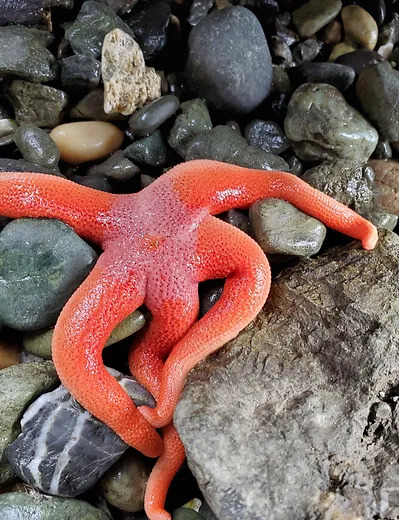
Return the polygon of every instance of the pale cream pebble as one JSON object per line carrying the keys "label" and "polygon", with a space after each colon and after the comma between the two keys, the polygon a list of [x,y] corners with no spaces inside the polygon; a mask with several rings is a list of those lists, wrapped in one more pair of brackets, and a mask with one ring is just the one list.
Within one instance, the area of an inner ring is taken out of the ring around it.
{"label": "pale cream pebble", "polygon": [[124,135],[122,131],[114,125],[108,122],[100,121],[83,121],[59,125],[51,131],[50,136],[55,142],[60,152],[61,159],[70,164],[79,164],[105,157],[120,148],[124,139]]}
{"label": "pale cream pebble", "polygon": [[372,16],[364,9],[357,5],[350,5],[343,8],[341,13],[345,34],[348,37],[369,50],[373,50],[377,44],[378,36],[378,27],[376,22]]}
{"label": "pale cream pebble", "polygon": [[2,339],[4,340],[0,340],[0,370],[20,363],[20,351],[18,345],[14,342]]}
{"label": "pale cream pebble", "polygon": [[118,28],[109,32],[105,37],[102,52],[102,77],[104,84],[104,110],[107,114],[116,112],[126,115],[130,115],[138,108],[149,102],[161,97],[161,79],[154,69],[146,67],[142,51],[133,38]]}
{"label": "pale cream pebble", "polygon": [[392,54],[393,48],[394,46],[392,42],[389,42],[385,44],[380,46],[377,50],[377,53],[383,57],[384,59],[389,60]]}

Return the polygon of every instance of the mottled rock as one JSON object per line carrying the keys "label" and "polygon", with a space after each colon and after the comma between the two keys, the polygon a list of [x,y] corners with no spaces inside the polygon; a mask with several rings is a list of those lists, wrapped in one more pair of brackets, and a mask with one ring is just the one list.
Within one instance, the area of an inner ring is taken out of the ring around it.
{"label": "mottled rock", "polygon": [[81,9],[73,25],[66,31],[65,36],[69,41],[75,54],[89,55],[97,59],[101,54],[104,39],[107,34],[115,29],[119,29],[131,36],[133,36],[132,32],[128,26],[120,19],[110,7],[100,2],[92,0],[86,0],[83,4]]}
{"label": "mottled rock", "polygon": [[255,119],[246,126],[244,134],[246,139],[250,145],[257,146],[266,152],[278,155],[287,150],[291,146],[283,131],[275,121],[264,121],[259,119]]}
{"label": "mottled rock", "polygon": [[144,495],[146,485],[150,471],[150,467],[147,461],[138,451],[128,450],[107,472],[100,481],[100,485],[107,502],[121,510],[131,512],[136,512],[143,509]]}
{"label": "mottled rock", "polygon": [[12,143],[14,139],[14,135],[19,125],[13,120],[6,116],[4,118],[0,117],[0,146],[4,146]]}
{"label": "mottled rock", "polygon": [[0,47],[2,51],[0,55],[0,75],[4,76],[8,75],[15,76],[34,82],[51,81],[55,79],[57,62],[53,55],[47,50],[40,39],[36,37],[26,28],[20,25],[12,26],[0,27]]}
{"label": "mottled rock", "polygon": [[185,157],[186,161],[196,159],[209,159],[234,164],[245,167],[258,169],[271,170],[287,170],[288,166],[284,160],[274,154],[268,153],[256,146],[249,146],[244,137],[230,127],[225,125],[219,125],[210,131],[200,134],[192,139],[187,146]]}
{"label": "mottled rock", "polygon": [[390,44],[395,45],[399,40],[399,16],[397,12],[393,12],[390,22],[383,26],[380,31],[379,35],[378,40],[379,45],[383,45]]}
{"label": "mottled rock", "polygon": [[79,101],[72,109],[70,113],[71,118],[78,119],[85,119],[101,121],[125,120],[127,118],[118,112],[106,114],[104,110],[104,90],[101,88],[96,88],[91,91]]}
{"label": "mottled rock", "polygon": [[83,89],[91,89],[96,87],[100,80],[100,69],[101,65],[99,61],[90,56],[76,54],[76,55],[64,58],[60,61],[61,69],[61,82],[64,88]]}
{"label": "mottled rock", "polygon": [[327,160],[344,159],[361,162],[367,160],[376,147],[378,140],[378,133],[361,114],[347,103],[341,93],[333,86],[325,84],[304,84],[295,91],[288,105],[287,114],[284,125],[286,136],[290,139],[296,155],[303,160]]}
{"label": "mottled rock", "polygon": [[40,495],[39,493],[10,492],[0,495],[0,514],[9,520],[23,519],[48,520],[52,519],[73,520],[79,519],[90,520],[109,520],[109,516],[97,508],[82,500],[53,497]]}
{"label": "mottled rock", "polygon": [[193,1],[190,7],[190,13],[187,20],[193,26],[197,25],[203,18],[205,18],[208,13],[214,4],[214,0],[193,0]]}
{"label": "mottled rock", "polygon": [[372,167],[375,174],[374,184],[375,202],[382,210],[392,214],[399,215],[399,161],[392,160],[372,159],[368,164]]}
{"label": "mottled rock", "polygon": [[254,237],[265,253],[271,254],[299,256],[300,257],[308,257],[315,254],[320,250],[326,235],[326,228],[321,222],[305,214],[287,202],[282,200],[270,198],[258,201],[251,206],[249,213],[251,225],[254,235]]}
{"label": "mottled rock", "polygon": [[16,342],[9,339],[2,339],[0,342],[0,370],[4,369],[17,364],[20,362],[20,351],[19,346]]}
{"label": "mottled rock", "polygon": [[138,0],[96,0],[102,2],[106,4],[114,11],[118,14],[120,15],[124,15],[130,12],[133,7],[137,4]]}
{"label": "mottled rock", "polygon": [[102,121],[81,121],[60,125],[53,129],[50,134],[51,139],[55,142],[60,152],[61,159],[70,164],[79,164],[100,159],[107,156],[119,148],[122,144],[124,137],[123,132],[117,127],[111,123]]}
{"label": "mottled rock", "polygon": [[308,37],[312,36],[330,22],[338,15],[342,8],[342,2],[339,0],[326,0],[322,2],[318,0],[310,0],[294,11],[292,17],[293,23],[301,36],[304,37]]}
{"label": "mottled rock", "polygon": [[[14,472],[26,482],[45,493],[62,496],[76,496],[91,488],[95,483],[120,457],[129,447],[115,432],[84,409],[69,393],[62,384],[55,390],[40,396],[25,412],[21,421],[21,434],[7,449],[7,458]],[[155,403],[152,396],[135,380],[112,369],[108,369],[132,398],[137,406],[144,405],[153,407]],[[44,446],[51,447],[51,449],[43,449]]]}
{"label": "mottled rock", "polygon": [[342,17],[344,27],[345,35],[362,46],[372,51],[377,43],[378,33],[378,28],[377,24],[371,15],[364,9],[358,5],[348,5],[342,9],[341,15]]}
{"label": "mottled rock", "polygon": [[129,120],[129,126],[134,136],[143,137],[152,133],[174,114],[176,113],[180,106],[179,99],[173,95],[166,95],[156,100],[135,112]]}
{"label": "mottled rock", "polygon": [[212,124],[208,109],[205,102],[202,99],[196,98],[185,102],[181,106],[181,113],[177,116],[169,134],[168,142],[171,147],[184,158],[187,150],[187,147],[191,139],[202,133],[212,129]]}
{"label": "mottled rock", "polygon": [[313,39],[308,39],[295,46],[292,53],[293,60],[296,64],[300,64],[307,61],[311,61],[315,59],[318,55],[320,51],[320,45],[318,41]]}
{"label": "mottled rock", "polygon": [[48,134],[37,126],[29,123],[27,124],[21,125],[15,133],[14,140],[24,159],[27,161],[40,166],[51,169],[57,168],[60,157],[59,151],[55,143]]}
{"label": "mottled rock", "polygon": [[55,88],[45,85],[41,85],[20,80],[14,80],[11,85],[8,92],[15,111],[16,121],[20,124],[27,123],[31,123],[41,127],[53,128],[61,122],[63,115],[63,111],[67,105],[68,97],[66,93]]}
{"label": "mottled rock", "polygon": [[91,176],[105,176],[106,178],[121,182],[129,180],[136,176],[141,170],[132,162],[124,156],[122,150],[118,150],[102,163],[94,165],[87,170],[87,174]]}
{"label": "mottled rock", "polygon": [[373,179],[370,179],[370,172],[368,167],[363,165],[355,165],[351,164],[346,161],[337,161],[333,162],[324,162],[317,166],[306,171],[302,178],[304,180],[312,186],[362,214],[370,210],[373,202],[373,193],[372,189]]}
{"label": "mottled rock", "polygon": [[[52,343],[54,328],[42,330],[34,332],[25,333],[23,337],[23,346],[26,351],[32,354],[45,359],[51,359],[52,355]],[[143,314],[139,311],[135,311],[123,320],[113,331],[107,341],[105,347],[109,346],[130,336],[133,334],[145,325],[145,319]]]}
{"label": "mottled rock", "polygon": [[216,108],[241,113],[248,113],[261,103],[270,92],[272,73],[272,68],[270,54],[262,28],[258,20],[249,10],[238,6],[215,11],[204,18],[191,32],[189,36],[189,52],[186,68],[186,76],[191,89]]}
{"label": "mottled rock", "polygon": [[0,172],[11,172],[9,171],[18,172],[31,172],[52,174],[59,175],[58,173],[51,169],[50,169],[30,163],[22,159],[18,160],[5,158],[0,158]]}
{"label": "mottled rock", "polygon": [[19,422],[25,408],[38,396],[54,388],[58,381],[55,369],[52,362],[46,361],[35,363],[27,363],[15,365],[0,371],[0,415],[1,419],[0,424],[0,484],[4,483],[14,476],[14,475],[5,457],[5,451],[7,447],[18,435],[20,431],[20,426]]}
{"label": "mottled rock", "polygon": [[294,68],[290,71],[290,75],[295,81],[298,86],[304,83],[326,83],[332,85],[342,92],[348,89],[352,85],[355,78],[355,71],[350,67],[336,63],[322,62],[312,63],[314,62],[306,62]]}
{"label": "mottled rock", "polygon": [[165,164],[167,156],[167,149],[159,130],[157,130],[149,136],[135,142],[128,146],[124,151],[124,156],[140,164],[145,164],[151,166],[160,166]]}
{"label": "mottled rock", "polygon": [[396,494],[391,492],[398,476],[399,466],[391,459],[398,446],[398,426],[395,419],[399,359],[397,346],[399,339],[399,236],[389,232],[382,232],[376,250],[366,252],[357,244],[335,249],[315,259],[307,260],[284,272],[274,283],[266,306],[253,323],[219,353],[192,371],[174,416],[174,423],[185,446],[188,462],[206,499],[218,517],[224,520],[296,520],[300,518],[389,518],[397,514]]}
{"label": "mottled rock", "polygon": [[382,136],[390,141],[399,141],[399,106],[397,102],[399,95],[399,72],[392,69],[388,62],[383,62],[371,67],[363,69],[356,84],[356,92],[364,111],[376,125]]}
{"label": "mottled rock", "polygon": [[352,52],[347,53],[338,57],[335,62],[339,64],[345,65],[353,69],[357,75],[365,68],[384,61],[384,58],[375,51],[371,51],[364,49],[360,49]]}
{"label": "mottled rock", "polygon": [[33,25],[39,23],[44,13],[44,0],[2,0],[0,3],[0,25],[16,24],[27,25]]}
{"label": "mottled rock", "polygon": [[98,257],[93,249],[87,244],[67,225],[59,221],[51,219],[18,219],[9,223],[0,233],[0,322],[18,330],[36,330],[54,323],[60,311],[74,291],[86,277]]}
{"label": "mottled rock", "polygon": [[136,40],[143,52],[145,59],[149,59],[162,51],[167,42],[167,30],[170,22],[171,14],[171,9],[169,3],[164,0],[153,0],[149,2],[140,3],[133,11],[131,15],[126,22],[133,32],[135,40]]}
{"label": "mottled rock", "polygon": [[161,79],[154,69],[145,66],[143,54],[139,46],[130,35],[117,28],[105,36],[102,54],[102,77],[104,84],[104,109],[105,113],[116,112],[126,115],[133,113],[137,108],[142,106],[146,103],[161,97]]}

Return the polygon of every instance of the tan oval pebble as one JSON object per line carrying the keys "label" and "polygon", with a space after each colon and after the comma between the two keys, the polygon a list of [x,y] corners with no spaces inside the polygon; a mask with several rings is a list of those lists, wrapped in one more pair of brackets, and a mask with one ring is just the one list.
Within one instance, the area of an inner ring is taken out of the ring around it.
{"label": "tan oval pebble", "polygon": [[334,62],[339,56],[353,52],[356,50],[356,46],[353,43],[344,41],[344,42],[339,43],[333,47],[332,51],[329,57],[329,62]]}
{"label": "tan oval pebble", "polygon": [[50,134],[51,138],[55,141],[60,152],[61,159],[70,164],[79,164],[99,159],[104,157],[115,151],[121,146],[124,136],[122,131],[114,125],[108,122],[100,121],[84,121],[64,124],[58,126],[53,129]]}
{"label": "tan oval pebble", "polygon": [[341,23],[336,20],[334,20],[328,24],[324,29],[322,35],[322,41],[329,44],[336,44],[340,42],[341,40],[342,32],[342,28]]}
{"label": "tan oval pebble", "polygon": [[378,27],[376,22],[372,16],[364,9],[357,5],[349,5],[344,8],[341,13],[344,27],[345,35],[369,50],[373,50],[377,44],[378,36]]}
{"label": "tan oval pebble", "polygon": [[19,348],[17,344],[11,341],[4,340],[0,340],[0,369],[3,369],[13,365],[19,364],[20,360],[20,355]]}

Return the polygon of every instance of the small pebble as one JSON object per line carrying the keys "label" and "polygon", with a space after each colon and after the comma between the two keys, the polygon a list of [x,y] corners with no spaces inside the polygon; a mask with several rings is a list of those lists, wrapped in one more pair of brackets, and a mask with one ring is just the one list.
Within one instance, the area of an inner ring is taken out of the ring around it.
{"label": "small pebble", "polygon": [[366,219],[373,223],[377,228],[382,229],[386,229],[392,231],[394,230],[398,223],[399,217],[395,215],[376,209],[372,209],[369,213],[363,215]]}
{"label": "small pebble", "polygon": [[31,124],[24,124],[19,127],[14,136],[14,140],[24,159],[29,162],[48,168],[56,168],[60,157],[60,153],[53,139],[46,132],[35,125]]}
{"label": "small pebble", "polygon": [[245,233],[251,236],[251,228],[249,219],[248,215],[241,212],[239,210],[231,209],[226,212],[222,217],[223,220],[233,226],[239,229]]}
{"label": "small pebble", "polygon": [[350,5],[343,8],[341,13],[345,34],[345,35],[369,50],[373,50],[376,45],[378,37],[378,28],[377,24],[371,15],[363,8],[357,5]]}
{"label": "small pebble", "polygon": [[20,351],[19,347],[17,343],[13,341],[2,339],[0,342],[0,370],[18,364],[20,361]]}
{"label": "small pebble", "polygon": [[378,44],[382,45],[390,43],[394,45],[398,43],[399,39],[399,15],[397,12],[393,12],[390,22],[381,27],[378,40]]}
{"label": "small pebble", "polygon": [[87,93],[83,98],[79,100],[75,106],[71,109],[70,116],[74,119],[79,119],[101,121],[107,121],[124,120],[128,118],[117,112],[107,114],[104,110],[104,92],[103,88],[95,88]]}
{"label": "small pebble", "polygon": [[123,155],[123,150],[118,150],[102,163],[91,166],[87,171],[87,174],[91,176],[103,176],[109,179],[120,182],[124,182],[129,180],[136,176],[141,170],[132,162]]}
{"label": "small pebble", "polygon": [[282,200],[270,198],[258,201],[252,205],[249,211],[251,226],[256,240],[266,254],[290,255],[302,257],[308,257],[315,254],[320,250],[326,235],[326,227],[319,221],[305,214],[287,202]]}
{"label": "small pebble", "polygon": [[135,142],[128,146],[124,151],[124,156],[140,164],[145,164],[151,166],[161,166],[166,163],[167,155],[167,149],[159,130],[157,130],[149,136]]}
{"label": "small pebble", "polygon": [[329,61],[332,62],[336,61],[339,57],[345,55],[349,53],[353,53],[356,49],[356,45],[349,41],[345,41],[340,43],[339,43],[333,47],[332,51],[329,57]]}
{"label": "small pebble", "polygon": [[358,76],[364,68],[369,67],[377,63],[384,61],[383,57],[376,52],[364,49],[360,49],[355,51],[344,54],[338,57],[335,61],[338,65],[339,64],[345,65],[351,67],[354,71]]}
{"label": "small pebble", "polygon": [[141,174],[140,177],[140,184],[142,190],[151,184],[157,179],[147,174]]}
{"label": "small pebble", "polygon": [[9,0],[5,1],[3,0],[0,5],[0,25],[12,25],[10,24],[33,25],[39,23],[44,13],[43,4],[43,0]]}
{"label": "small pebble", "polygon": [[223,290],[223,282],[215,280],[210,281],[206,282],[206,286],[205,290],[202,290],[200,301],[200,316],[205,315],[213,306],[218,301],[222,294]]}
{"label": "small pebble", "polygon": [[353,83],[355,79],[355,71],[350,67],[335,63],[324,62],[318,63],[306,62],[294,68],[290,72],[295,81],[298,86],[303,83],[327,83],[335,87],[342,92],[348,89]]}
{"label": "small pebble", "polygon": [[174,114],[176,113],[180,106],[179,99],[173,95],[166,95],[156,100],[135,112],[129,120],[129,126],[134,135],[138,137],[143,137],[152,133]]}
{"label": "small pebble", "polygon": [[295,47],[292,53],[292,57],[296,64],[301,64],[301,63],[314,60],[318,55],[320,51],[320,46],[317,40],[312,39],[308,39],[295,46]]}
{"label": "small pebble", "polygon": [[266,152],[272,153],[279,155],[290,148],[290,144],[283,131],[275,121],[264,121],[259,119],[255,119],[246,126],[244,134],[246,139],[250,145],[258,146]]}
{"label": "small pebble", "polygon": [[14,139],[15,132],[18,128],[18,124],[13,120],[9,118],[5,117],[0,119],[0,146],[4,146],[12,143]]}
{"label": "small pebble", "polygon": [[380,159],[390,159],[392,156],[392,148],[390,143],[388,140],[384,140],[380,138],[377,145],[376,149],[374,150],[373,157]]}
{"label": "small pebble", "polygon": [[320,0],[310,0],[297,9],[293,11],[292,16],[293,23],[301,36],[304,37],[308,37],[312,36],[330,22],[338,15],[342,8],[342,2],[339,0],[325,0],[321,3]]}
{"label": "small pebble", "polygon": [[79,55],[75,55],[63,59],[60,61],[61,71],[61,82],[65,88],[86,89],[91,89],[96,87],[100,80],[100,69],[101,65],[99,61],[90,56]]}
{"label": "small pebble", "polygon": [[334,20],[326,26],[322,32],[321,39],[324,42],[328,44],[336,44],[341,41],[342,33],[342,25],[338,20]]}
{"label": "small pebble", "polygon": [[124,137],[122,131],[114,125],[108,122],[98,121],[85,121],[69,123],[58,126],[51,131],[50,136],[55,142],[60,152],[61,159],[70,164],[80,164],[105,157],[119,148],[122,144]]}

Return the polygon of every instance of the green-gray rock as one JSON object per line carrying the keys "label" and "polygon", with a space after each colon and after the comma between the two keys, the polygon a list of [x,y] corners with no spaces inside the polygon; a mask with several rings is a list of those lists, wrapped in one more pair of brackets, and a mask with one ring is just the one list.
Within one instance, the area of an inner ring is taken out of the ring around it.
{"label": "green-gray rock", "polygon": [[53,324],[62,308],[72,294],[87,276],[97,259],[95,251],[75,233],[71,227],[57,220],[49,219],[18,219],[9,223],[0,234],[0,322],[18,330],[36,330]]}
{"label": "green-gray rock", "polygon": [[301,178],[315,188],[330,196],[361,214],[368,212],[372,208],[373,200],[372,182],[370,178],[369,169],[367,166],[350,164],[346,161],[338,161],[334,162],[324,162],[317,166],[306,171]]}
{"label": "green-gray rock", "polygon": [[167,156],[167,149],[159,130],[157,130],[149,136],[135,142],[128,146],[124,151],[124,156],[141,164],[145,164],[151,166],[160,166],[165,164]]}
{"label": "green-gray rock", "polygon": [[377,228],[393,231],[397,225],[399,220],[398,216],[383,211],[376,208],[373,208],[371,211],[363,215],[366,219],[373,223]]}
{"label": "green-gray rock", "polygon": [[307,215],[289,203],[279,199],[270,198],[261,200],[252,205],[249,212],[250,220],[255,239],[261,247],[265,253],[303,257],[308,257],[314,255],[320,250],[326,235],[326,228],[321,222]]}
{"label": "green-gray rock", "polygon": [[71,118],[78,119],[84,119],[104,121],[121,120],[128,118],[119,113],[112,113],[106,114],[104,110],[104,92],[102,88],[96,88],[91,91],[81,99],[77,103],[72,109],[70,113]]}
{"label": "green-gray rock", "polygon": [[150,467],[147,460],[138,452],[134,450],[128,450],[105,474],[100,481],[100,485],[105,498],[113,506],[124,511],[132,512],[136,512],[143,509],[144,493],[150,471]]}
{"label": "green-gray rock", "polygon": [[41,127],[53,128],[61,122],[63,115],[63,109],[67,106],[68,98],[67,93],[49,86],[32,83],[20,80],[14,80],[9,89],[9,95],[15,110],[16,121],[20,124],[27,123],[31,123]]}
{"label": "green-gray rock", "polygon": [[[53,389],[58,384],[58,378],[53,363],[49,361],[26,363],[15,365],[5,369],[0,370],[0,484],[4,483],[13,477],[13,473],[5,457],[5,451],[9,444],[14,441],[20,432],[20,419],[26,407],[40,395]],[[2,513],[0,507],[0,518],[6,518]]]}
{"label": "green-gray rock", "polygon": [[26,28],[20,25],[0,27],[0,76],[17,76],[33,82],[45,82],[54,80],[56,78],[57,62],[55,58],[46,48],[42,39],[35,36]]}
{"label": "green-gray rock", "polygon": [[201,98],[197,98],[184,102],[181,106],[181,113],[177,116],[169,134],[168,141],[171,147],[184,158],[186,153],[187,147],[190,141],[196,136],[212,129],[212,123],[206,103]]}
{"label": "green-gray rock", "polygon": [[13,141],[15,132],[18,128],[18,124],[13,120],[7,117],[0,119],[0,146],[11,144]]}
{"label": "green-gray rock", "polygon": [[194,510],[190,508],[182,507],[181,508],[175,509],[173,512],[172,516],[172,520],[202,520],[202,517]]}
{"label": "green-gray rock", "polygon": [[179,99],[173,95],[166,95],[137,110],[134,113],[129,120],[129,126],[134,136],[143,137],[152,133],[157,129],[179,109],[180,105]]}
{"label": "green-gray rock", "polygon": [[299,159],[312,161],[344,159],[355,162],[365,162],[373,152],[378,142],[378,133],[360,113],[347,103],[342,94],[333,86],[326,84],[313,84],[309,83],[301,86],[295,91],[289,102],[284,127],[286,135],[292,142],[292,146]]}
{"label": "green-gray rock", "polygon": [[[46,359],[51,359],[52,355],[52,343],[54,328],[41,330],[24,334],[23,341],[23,346],[26,351],[36,356]],[[106,342],[106,346],[109,346],[130,336],[133,334],[145,325],[145,319],[143,314],[139,311],[135,311],[128,316],[115,328]]]}
{"label": "green-gray rock", "polygon": [[0,158],[0,172],[30,172],[43,173],[55,175],[64,177],[54,170],[50,169],[30,163],[22,159],[18,159]]}
{"label": "green-gray rock", "polygon": [[57,168],[60,157],[60,153],[53,139],[43,130],[37,126],[30,123],[21,125],[15,133],[14,140],[24,159],[29,162],[48,168]]}
{"label": "green-gray rock", "polygon": [[1,518],[9,520],[92,520],[110,520],[110,517],[99,509],[82,500],[70,498],[63,498],[47,496],[36,493],[11,492],[0,495],[0,514]]}
{"label": "green-gray rock", "polygon": [[186,152],[186,160],[201,159],[209,159],[238,165],[244,167],[268,170],[287,170],[288,166],[286,162],[278,156],[265,152],[257,146],[249,146],[246,140],[236,131],[229,126],[224,125],[220,125],[209,131],[201,134],[195,137],[189,142]]}
{"label": "green-gray rock", "polygon": [[341,0],[309,0],[309,1],[293,12],[292,21],[299,33],[303,37],[308,37],[312,36],[336,17],[342,9],[342,4]]}
{"label": "green-gray rock", "polygon": [[367,67],[362,70],[356,85],[356,92],[364,111],[375,124],[380,132],[382,137],[394,142],[399,141],[399,106],[398,102],[399,94],[399,71],[394,70],[386,60],[371,67]]}
{"label": "green-gray rock", "polygon": [[106,5],[97,1],[89,0],[84,2],[80,11],[73,25],[66,31],[65,36],[70,42],[73,50],[76,54],[90,55],[96,58],[100,56],[104,38],[107,33],[117,28],[123,31],[132,37],[134,36],[130,28],[117,16],[113,10]]}
{"label": "green-gray rock", "polygon": [[124,156],[122,150],[118,150],[102,163],[94,165],[87,170],[87,174],[93,176],[105,176],[106,178],[121,182],[129,180],[138,174],[140,170],[136,165]]}

